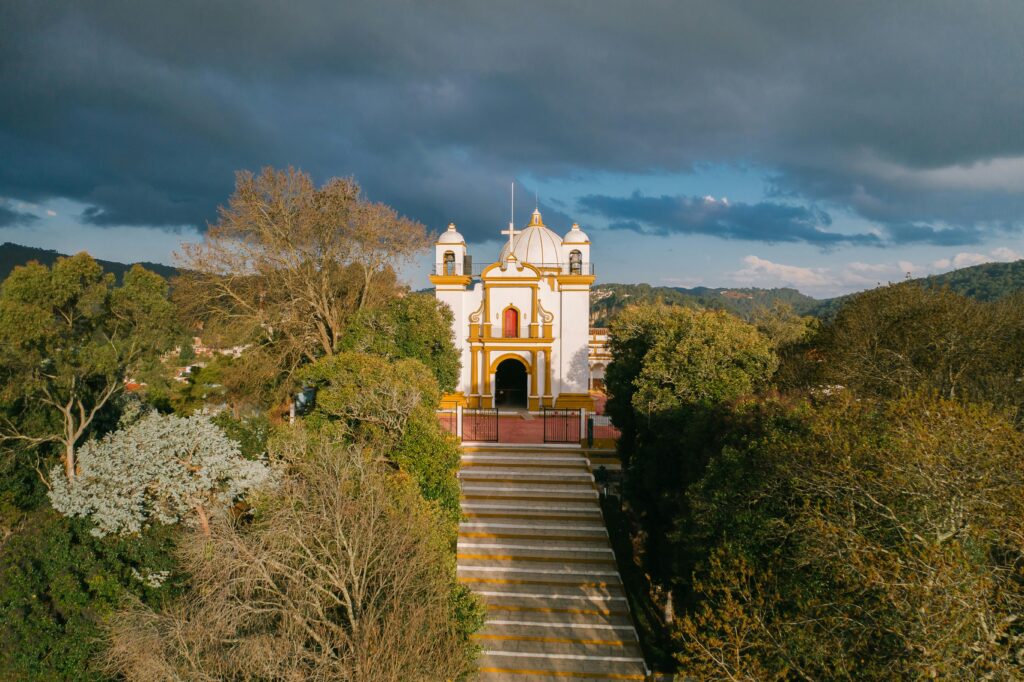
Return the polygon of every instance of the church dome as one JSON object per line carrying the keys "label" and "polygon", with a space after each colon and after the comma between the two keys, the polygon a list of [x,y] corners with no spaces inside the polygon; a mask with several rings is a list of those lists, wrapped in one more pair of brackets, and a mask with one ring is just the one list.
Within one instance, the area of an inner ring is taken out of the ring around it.
{"label": "church dome", "polygon": [[572,228],[565,236],[563,239],[563,244],[584,244],[589,243],[589,238],[587,234],[580,229],[578,223],[573,223]]}
{"label": "church dome", "polygon": [[[562,241],[557,234],[544,225],[539,210],[535,209],[532,215],[530,224],[514,236],[512,248],[517,260],[539,266],[544,265],[557,265],[562,261],[561,252]],[[510,248],[506,242],[499,257],[499,262],[505,262]]]}
{"label": "church dome", "polygon": [[437,241],[437,244],[465,244],[465,241],[462,235],[457,231],[454,223],[450,223],[447,230],[440,235]]}

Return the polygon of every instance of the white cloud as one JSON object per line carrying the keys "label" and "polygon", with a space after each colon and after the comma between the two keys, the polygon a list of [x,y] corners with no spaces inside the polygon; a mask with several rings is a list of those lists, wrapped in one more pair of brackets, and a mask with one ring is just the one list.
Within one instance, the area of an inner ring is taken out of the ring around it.
{"label": "white cloud", "polygon": [[855,261],[832,267],[807,267],[777,263],[754,255],[748,255],[743,260],[745,267],[727,274],[739,285],[764,287],[792,286],[814,296],[833,296],[904,280],[907,276],[920,277],[988,262],[1017,260],[1024,257],[1010,247],[997,247],[987,253],[963,252],[920,265],[908,260],[874,263]]}
{"label": "white cloud", "polygon": [[862,273],[878,273],[889,272],[892,268],[891,264],[884,263],[878,264],[873,264],[861,262],[851,262],[846,267],[853,272]]}
{"label": "white cloud", "polygon": [[953,268],[961,268],[981,264],[989,261],[992,259],[984,254],[969,252],[962,252],[955,255],[952,259]]}
{"label": "white cloud", "polygon": [[1013,261],[1022,259],[1024,256],[1010,248],[1006,247],[999,247],[992,250],[991,254],[993,258],[999,261]]}
{"label": "white cloud", "polygon": [[951,257],[942,258],[934,261],[930,264],[930,269],[934,272],[967,267],[990,262],[1008,262],[1022,259],[1024,256],[1013,249],[1005,246],[994,248],[987,254],[972,252],[960,252]]}
{"label": "white cloud", "polygon": [[834,283],[826,276],[827,268],[809,268],[777,263],[752,255],[747,255],[743,260],[746,267],[732,273],[733,278],[738,282],[752,284],[770,283],[809,287],[822,287],[829,286]]}

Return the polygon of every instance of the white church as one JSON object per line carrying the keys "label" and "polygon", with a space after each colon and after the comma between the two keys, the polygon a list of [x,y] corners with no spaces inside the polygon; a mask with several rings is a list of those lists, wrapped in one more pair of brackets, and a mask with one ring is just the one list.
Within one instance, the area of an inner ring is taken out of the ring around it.
{"label": "white church", "polygon": [[436,242],[435,265],[430,281],[434,284],[437,298],[449,305],[454,314],[455,343],[461,354],[461,373],[456,392],[446,396],[442,403],[472,408],[584,408],[592,411],[595,403],[590,391],[600,387],[607,358],[606,330],[590,330],[590,289],[594,281],[589,238],[575,223],[563,239],[543,224],[540,210],[534,210],[530,223],[519,231],[509,224],[508,239],[495,263],[485,266],[475,278],[464,238],[452,223]]}

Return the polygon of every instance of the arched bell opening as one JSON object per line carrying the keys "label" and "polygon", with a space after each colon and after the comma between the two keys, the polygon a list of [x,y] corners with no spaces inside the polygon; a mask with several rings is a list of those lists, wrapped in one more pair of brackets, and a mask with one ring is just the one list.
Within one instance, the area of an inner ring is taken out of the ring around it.
{"label": "arched bell opening", "polygon": [[526,408],[528,404],[527,400],[528,376],[526,365],[520,360],[513,358],[508,358],[499,363],[495,370],[495,403],[496,407],[517,408]]}

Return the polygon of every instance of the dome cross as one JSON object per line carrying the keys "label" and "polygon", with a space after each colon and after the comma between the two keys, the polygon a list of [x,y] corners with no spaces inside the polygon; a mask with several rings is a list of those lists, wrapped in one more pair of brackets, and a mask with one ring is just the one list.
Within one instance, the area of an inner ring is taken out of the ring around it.
{"label": "dome cross", "polygon": [[516,234],[520,234],[514,229],[514,224],[510,221],[508,230],[502,230],[501,233],[503,235],[508,235],[509,239],[509,251],[511,254],[513,247],[513,240]]}

